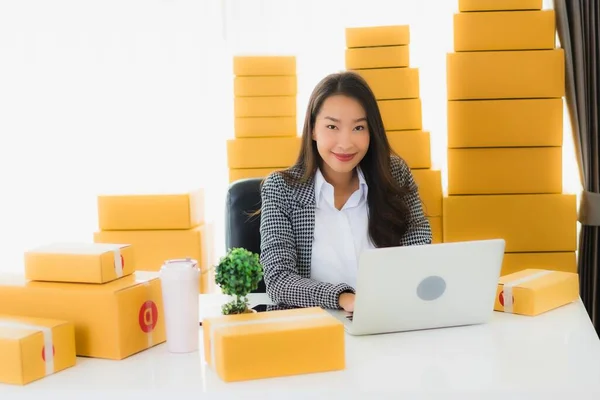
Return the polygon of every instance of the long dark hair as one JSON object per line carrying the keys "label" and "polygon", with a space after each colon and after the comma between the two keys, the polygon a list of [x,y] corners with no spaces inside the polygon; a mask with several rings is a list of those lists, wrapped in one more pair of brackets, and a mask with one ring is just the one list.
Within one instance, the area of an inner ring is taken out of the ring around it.
{"label": "long dark hair", "polygon": [[399,157],[390,147],[376,98],[366,81],[357,73],[348,71],[329,75],[320,81],[312,92],[306,112],[302,135],[301,149],[295,165],[281,172],[289,184],[304,184],[311,180],[322,161],[312,135],[316,118],[325,100],[331,96],[340,94],[353,98],[359,102],[366,112],[370,139],[368,150],[359,164],[364,175],[368,188],[369,235],[374,244],[378,247],[398,246],[402,237],[407,230],[409,210],[405,200],[408,189],[400,185],[391,172],[391,156]]}

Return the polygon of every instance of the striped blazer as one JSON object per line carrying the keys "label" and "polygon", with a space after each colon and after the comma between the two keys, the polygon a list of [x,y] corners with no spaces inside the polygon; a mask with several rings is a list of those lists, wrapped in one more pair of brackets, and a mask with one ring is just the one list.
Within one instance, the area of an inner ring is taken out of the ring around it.
{"label": "striped blazer", "polygon": [[[315,219],[315,211],[316,205],[314,187],[314,179],[303,185],[290,186],[279,172],[274,172],[264,180],[261,190],[261,219],[260,223],[261,245],[260,259],[264,270],[264,279],[268,295],[277,308],[317,306],[330,309],[339,309],[338,298],[341,293],[347,291],[355,292],[353,288],[345,284],[335,285],[310,279],[311,273],[311,257]],[[410,194],[406,200],[410,210],[409,228],[399,244],[403,246],[427,244],[432,243],[432,235],[429,222],[424,214],[417,186],[407,164],[400,158],[391,155],[392,174],[401,185],[410,187]],[[303,172],[297,167],[292,167],[292,174],[299,177]]]}

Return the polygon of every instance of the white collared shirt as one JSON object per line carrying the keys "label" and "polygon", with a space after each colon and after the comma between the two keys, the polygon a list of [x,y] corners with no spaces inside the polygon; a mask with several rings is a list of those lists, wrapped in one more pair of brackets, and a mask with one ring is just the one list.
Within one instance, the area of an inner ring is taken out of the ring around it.
{"label": "white collared shirt", "polygon": [[359,188],[349,198],[341,210],[335,208],[333,186],[325,180],[320,170],[317,170],[315,178],[315,198],[316,204],[314,238],[312,247],[311,270],[311,278],[320,281],[334,284],[345,283],[355,288],[359,256],[364,249],[375,247],[368,236],[368,213],[367,198],[368,188],[362,172],[358,168]]}

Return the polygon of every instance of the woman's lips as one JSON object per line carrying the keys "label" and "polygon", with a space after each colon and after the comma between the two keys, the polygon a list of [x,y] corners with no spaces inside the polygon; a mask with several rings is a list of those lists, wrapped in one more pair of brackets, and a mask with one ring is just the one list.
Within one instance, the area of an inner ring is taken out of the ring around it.
{"label": "woman's lips", "polygon": [[355,157],[356,153],[352,154],[344,154],[334,153],[332,152],[333,155],[339,160],[343,162],[347,162],[351,160]]}

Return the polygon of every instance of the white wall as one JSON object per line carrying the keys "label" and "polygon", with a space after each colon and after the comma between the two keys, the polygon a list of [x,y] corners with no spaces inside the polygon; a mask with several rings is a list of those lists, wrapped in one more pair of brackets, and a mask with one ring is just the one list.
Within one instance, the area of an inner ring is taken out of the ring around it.
{"label": "white wall", "polygon": [[[207,214],[217,224],[216,251],[223,252],[223,204],[227,183],[225,140],[233,136],[231,55],[236,54],[290,54],[298,56],[298,113],[301,117],[311,89],[324,75],[344,68],[345,26],[411,24],[411,66],[419,68],[424,128],[431,132],[434,168],[445,168],[446,125],[445,56],[452,48],[452,14],[457,8],[457,0],[211,0],[53,0],[0,1],[0,272],[21,272],[23,251],[33,246],[59,240],[91,241],[97,227],[96,196],[102,193],[168,192],[203,186],[207,191]],[[578,190],[573,160],[565,159],[565,191]],[[565,147],[565,154],[570,157],[572,148]]]}

